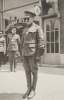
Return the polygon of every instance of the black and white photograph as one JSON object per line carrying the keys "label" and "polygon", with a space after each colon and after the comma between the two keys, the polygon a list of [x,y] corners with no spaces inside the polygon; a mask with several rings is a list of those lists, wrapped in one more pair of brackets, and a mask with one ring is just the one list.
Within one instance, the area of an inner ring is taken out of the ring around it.
{"label": "black and white photograph", "polygon": [[64,0],[0,0],[0,100],[64,100]]}

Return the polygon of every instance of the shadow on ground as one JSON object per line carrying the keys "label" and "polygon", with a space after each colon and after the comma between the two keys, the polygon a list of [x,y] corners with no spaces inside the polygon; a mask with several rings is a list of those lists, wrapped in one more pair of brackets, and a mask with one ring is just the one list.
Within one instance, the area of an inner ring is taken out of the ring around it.
{"label": "shadow on ground", "polygon": [[0,100],[23,100],[22,96],[23,98],[23,94],[17,93],[10,93],[12,94],[8,93],[1,93],[0,96]]}

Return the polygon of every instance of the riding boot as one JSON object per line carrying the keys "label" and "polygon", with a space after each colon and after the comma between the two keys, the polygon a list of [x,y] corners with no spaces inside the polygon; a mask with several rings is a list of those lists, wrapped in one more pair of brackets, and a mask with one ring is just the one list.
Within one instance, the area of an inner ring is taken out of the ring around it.
{"label": "riding boot", "polygon": [[35,91],[37,82],[37,73],[32,73],[33,75],[33,82],[30,94],[29,93],[28,99],[30,99],[34,97],[36,93]]}
{"label": "riding boot", "polygon": [[28,73],[26,75],[27,82],[27,86],[28,90],[27,91],[23,96],[23,98],[27,98],[29,95],[31,91],[31,75],[32,74]]}

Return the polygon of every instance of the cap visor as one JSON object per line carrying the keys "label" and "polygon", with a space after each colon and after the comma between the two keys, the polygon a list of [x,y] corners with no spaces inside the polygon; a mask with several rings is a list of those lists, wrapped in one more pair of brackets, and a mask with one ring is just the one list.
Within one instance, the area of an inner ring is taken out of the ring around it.
{"label": "cap visor", "polygon": [[24,16],[24,18],[30,18],[30,16]]}

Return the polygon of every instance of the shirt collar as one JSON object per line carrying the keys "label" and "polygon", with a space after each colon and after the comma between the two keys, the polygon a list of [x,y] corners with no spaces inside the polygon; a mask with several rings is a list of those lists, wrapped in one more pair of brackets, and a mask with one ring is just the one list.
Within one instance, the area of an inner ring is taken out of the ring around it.
{"label": "shirt collar", "polygon": [[27,26],[30,27],[35,24],[34,22],[29,25]]}

